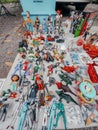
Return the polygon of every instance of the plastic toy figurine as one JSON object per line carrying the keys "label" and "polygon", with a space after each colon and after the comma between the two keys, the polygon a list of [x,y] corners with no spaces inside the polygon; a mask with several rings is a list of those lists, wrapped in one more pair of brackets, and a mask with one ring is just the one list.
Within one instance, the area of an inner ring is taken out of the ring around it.
{"label": "plastic toy figurine", "polygon": [[63,82],[57,82],[56,80],[55,84],[56,84],[58,89],[62,89],[64,92],[68,92],[76,96],[77,96],[76,93],[77,92],[75,88],[72,88],[72,89],[69,87],[63,84],[61,83]]}
{"label": "plastic toy figurine", "polygon": [[83,35],[84,40],[86,40],[87,35],[89,35],[89,28],[87,28]]}
{"label": "plastic toy figurine", "polygon": [[43,31],[41,23],[39,26],[39,31],[40,35],[42,35]]}
{"label": "plastic toy figurine", "polygon": [[46,32],[47,34],[47,22],[45,18],[44,18],[42,22],[42,27],[44,35]]}
{"label": "plastic toy figurine", "polygon": [[48,76],[52,74],[53,72],[53,65],[49,65],[48,68]]}
{"label": "plastic toy figurine", "polygon": [[96,58],[97,56],[98,58],[98,49],[95,45],[91,44],[87,43],[89,44],[83,44],[83,49],[85,49],[88,54],[89,54],[92,59]]}
{"label": "plastic toy figurine", "polygon": [[48,41],[55,41],[55,39],[50,35],[48,35],[47,38]]}
{"label": "plastic toy figurine", "polygon": [[46,55],[45,60],[49,62],[50,61],[52,61],[53,63],[54,59],[51,55],[50,52],[47,52]]}
{"label": "plastic toy figurine", "polygon": [[36,84],[34,84],[30,86],[30,90],[28,96],[28,101],[31,103],[29,104],[33,104],[35,100],[37,92],[38,92],[38,89]]}
{"label": "plastic toy figurine", "polygon": [[26,17],[27,17],[24,21],[23,26],[25,27],[26,26],[28,31],[33,32],[33,26],[34,22],[35,21],[31,20],[30,16],[30,12],[28,10],[26,13]]}
{"label": "plastic toy figurine", "polygon": [[88,64],[88,73],[92,82],[94,83],[98,83],[98,79],[97,70],[96,72],[95,67],[98,67],[98,65],[93,63],[94,64]]}
{"label": "plastic toy figurine", "polygon": [[23,70],[26,71],[28,67],[29,62],[27,61],[26,60],[23,64]]}
{"label": "plastic toy figurine", "polygon": [[28,129],[28,130],[32,129],[33,126],[33,122],[34,114],[35,113],[31,107],[29,107],[26,115],[26,119],[24,123],[24,128]]}
{"label": "plastic toy figurine", "polygon": [[25,121],[28,108],[28,106],[27,102],[24,102],[24,103],[19,113],[19,117],[20,115],[19,119],[18,128],[17,130],[23,130],[24,121]]}
{"label": "plastic toy figurine", "polygon": [[40,36],[39,38],[38,36],[39,39],[45,41],[45,37],[41,35]]}
{"label": "plastic toy figurine", "polygon": [[36,64],[39,65],[40,65],[40,64],[42,61],[42,57],[39,55],[36,61]]}
{"label": "plastic toy figurine", "polygon": [[7,113],[7,109],[8,105],[6,104],[4,104],[1,109],[1,113],[0,120],[5,121],[5,120]]}
{"label": "plastic toy figurine", "polygon": [[35,75],[35,83],[37,84],[38,88],[38,90],[43,90],[44,88],[44,84],[41,78],[40,79],[40,75],[36,74],[38,75]]}
{"label": "plastic toy figurine", "polygon": [[16,74],[17,71],[19,71],[19,76],[22,76],[21,72],[23,64],[21,61],[15,66],[15,69],[12,75]]}
{"label": "plastic toy figurine", "polygon": [[33,44],[31,45],[36,46],[40,44],[40,39],[38,38],[34,38],[33,40]]}
{"label": "plastic toy figurine", "polygon": [[53,126],[56,128],[58,124],[59,118],[62,117],[63,118],[64,128],[66,130],[67,130],[66,125],[66,121],[65,112],[64,105],[61,100],[57,103],[57,108],[59,111],[56,116],[56,122]]}
{"label": "plastic toy figurine", "polygon": [[47,20],[48,26],[48,34],[52,34],[53,28],[53,23],[52,16],[50,14],[48,17],[48,22]]}
{"label": "plastic toy figurine", "polygon": [[32,63],[33,62],[35,57],[34,54],[30,54],[32,53],[28,54],[28,61]]}
{"label": "plastic toy figurine", "polygon": [[42,129],[40,130],[47,130],[48,118],[48,110],[47,106],[45,106],[44,110],[45,108],[44,113],[42,124]]}
{"label": "plastic toy figurine", "polygon": [[80,37],[77,41],[77,46],[82,46],[84,44],[84,40],[81,38]]}
{"label": "plastic toy figurine", "polygon": [[56,12],[57,12],[56,18],[54,22],[55,23],[55,27],[57,31],[58,34],[60,29],[61,23],[61,19],[62,17],[61,10],[57,10]]}
{"label": "plastic toy figurine", "polygon": [[32,37],[33,33],[27,30],[24,32],[24,34],[25,38],[27,39],[31,38],[29,39],[32,40]]}
{"label": "plastic toy figurine", "polygon": [[20,53],[20,57],[25,58],[26,58],[26,50],[23,48],[19,48],[18,51]]}
{"label": "plastic toy figurine", "polygon": [[26,40],[24,39],[20,42],[19,43],[19,48],[21,48],[25,47],[27,51],[28,47],[28,44]]}
{"label": "plastic toy figurine", "polygon": [[58,43],[64,43],[64,39],[60,39],[60,38],[55,41]]}
{"label": "plastic toy figurine", "polygon": [[63,82],[64,81],[66,83],[66,87],[68,85],[72,85],[72,80],[66,76],[61,74],[59,74],[59,76]]}
{"label": "plastic toy figurine", "polygon": [[80,104],[76,101],[76,99],[71,96],[67,93],[65,93],[62,91],[56,91],[56,93],[61,97],[59,98],[64,99],[68,102],[67,103],[73,102],[78,105]]}
{"label": "plastic toy figurine", "polygon": [[37,32],[38,34],[40,23],[40,21],[38,17],[36,15],[35,26]]}
{"label": "plastic toy figurine", "polygon": [[73,66],[65,66],[61,68],[63,70],[68,72],[69,73],[73,72],[78,68],[76,68]]}
{"label": "plastic toy figurine", "polygon": [[57,103],[56,99],[53,99],[52,103],[49,109],[49,116],[50,114],[48,125],[48,130],[53,130],[54,120],[54,119],[56,115]]}

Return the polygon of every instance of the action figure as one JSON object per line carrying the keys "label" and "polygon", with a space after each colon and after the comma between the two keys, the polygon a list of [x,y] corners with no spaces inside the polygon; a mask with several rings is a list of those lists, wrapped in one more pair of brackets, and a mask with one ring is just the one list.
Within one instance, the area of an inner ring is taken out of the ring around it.
{"label": "action figure", "polygon": [[37,34],[38,34],[40,23],[40,21],[38,17],[36,15],[35,26],[36,30]]}
{"label": "action figure", "polygon": [[47,33],[47,22],[45,18],[44,18],[42,22],[42,25],[43,33]]}
{"label": "action figure", "polygon": [[67,130],[66,127],[66,119],[65,114],[64,105],[61,101],[61,99],[57,104],[57,109],[60,111],[57,113],[56,120],[56,124],[55,122],[54,127],[57,127],[59,118],[61,117],[59,116],[62,116],[64,124],[65,130]]}
{"label": "action figure", "polygon": [[22,68],[23,65],[21,61],[15,66],[15,69],[12,75],[16,74],[17,71],[19,71],[19,76],[21,76],[21,72]]}
{"label": "action figure", "polygon": [[50,14],[48,17],[48,22],[47,20],[48,26],[48,34],[51,34],[53,30],[53,23],[52,16]]}
{"label": "action figure", "polygon": [[28,10],[26,13],[26,17],[27,17],[24,21],[23,26],[25,27],[26,26],[28,31],[33,32],[33,24],[31,23],[35,23],[31,20],[30,16],[30,12]]}
{"label": "action figure", "polygon": [[86,29],[86,30],[83,35],[84,40],[86,40],[87,36],[88,34],[89,36],[89,29]]}
{"label": "action figure", "polygon": [[52,130],[53,129],[54,119],[56,115],[57,103],[56,99],[53,99],[53,101],[50,107],[49,112],[50,117],[49,120],[48,126],[48,130]]}
{"label": "action figure", "polygon": [[7,113],[7,105],[6,104],[2,106],[4,107],[1,108],[1,115],[0,120],[5,121],[5,120]]}
{"label": "action figure", "polygon": [[20,111],[19,116],[20,116],[18,125],[18,129],[16,130],[23,130],[24,122],[25,121],[28,108],[28,103],[26,102],[25,101]]}

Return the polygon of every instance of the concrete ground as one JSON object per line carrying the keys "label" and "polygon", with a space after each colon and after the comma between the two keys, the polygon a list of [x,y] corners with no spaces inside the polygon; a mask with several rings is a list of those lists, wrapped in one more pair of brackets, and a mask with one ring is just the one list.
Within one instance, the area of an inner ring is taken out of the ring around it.
{"label": "concrete ground", "polygon": [[[23,30],[22,25],[23,19],[21,15],[21,10],[22,12],[20,5],[18,4],[7,4],[5,5],[7,8],[11,13],[17,15],[15,16],[8,16],[6,15],[0,16],[0,78],[6,78],[8,73],[17,54],[17,52],[18,42],[21,41],[23,33]],[[2,13],[4,12],[2,9]]]}

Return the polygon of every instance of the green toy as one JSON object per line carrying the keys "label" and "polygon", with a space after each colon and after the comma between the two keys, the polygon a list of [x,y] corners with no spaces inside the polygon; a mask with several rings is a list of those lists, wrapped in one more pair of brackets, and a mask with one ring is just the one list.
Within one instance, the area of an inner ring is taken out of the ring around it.
{"label": "green toy", "polygon": [[83,17],[80,22],[80,24],[77,28],[75,32],[74,37],[78,37],[80,34],[84,21]]}
{"label": "green toy", "polygon": [[58,123],[60,117],[62,116],[64,124],[64,126],[65,130],[67,130],[66,125],[66,121],[65,112],[64,105],[61,101],[61,99],[57,104],[57,108],[59,111],[56,116],[56,123],[54,125],[55,129],[57,127]]}
{"label": "green toy", "polygon": [[34,73],[37,73],[39,69],[39,66],[37,64],[34,68]]}
{"label": "green toy", "polygon": [[61,96],[59,97],[64,99],[68,102],[67,103],[73,102],[78,105],[78,103],[69,95],[62,92],[64,91],[56,91],[57,95]]}
{"label": "green toy", "polygon": [[31,79],[32,80],[34,80],[34,74],[38,72],[39,68],[39,66],[37,65],[35,66],[34,67],[34,73]]}
{"label": "green toy", "polygon": [[21,47],[16,51],[21,52],[26,52],[24,48]]}
{"label": "green toy", "polygon": [[72,85],[72,83],[71,79],[68,79],[70,78],[63,76],[65,75],[59,74],[59,76],[63,82],[64,81],[66,84],[66,86],[71,85]]}

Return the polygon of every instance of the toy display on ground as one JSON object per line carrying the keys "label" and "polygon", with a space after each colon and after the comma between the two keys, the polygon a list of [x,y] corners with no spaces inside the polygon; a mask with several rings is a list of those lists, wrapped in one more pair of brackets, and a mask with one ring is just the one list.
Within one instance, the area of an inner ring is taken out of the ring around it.
{"label": "toy display on ground", "polygon": [[[30,20],[25,20],[25,24],[27,28],[26,32],[24,32],[24,38],[19,44],[18,54],[13,65],[11,70],[9,73],[5,83],[1,89],[0,94],[0,123],[0,127],[3,130],[9,129],[20,130],[45,130],[62,129],[66,130],[70,128],[82,128],[90,126],[98,126],[98,66],[98,60],[94,60],[98,57],[97,53],[95,53],[93,58],[91,54],[96,51],[97,51],[97,46],[92,44],[98,40],[96,39],[91,43],[87,43],[88,39],[91,37],[89,33],[85,39],[83,34],[79,37],[75,37],[72,33],[69,32],[71,27],[71,22],[73,22],[71,18],[67,19],[67,22],[62,22],[62,18],[61,11],[57,10],[57,16],[54,21],[49,14],[48,19],[44,18],[42,24],[37,16],[33,26],[30,17],[29,12],[27,12],[27,19]],[[26,25],[30,25],[33,29],[30,28]],[[96,50],[94,51],[93,46],[95,46]],[[66,25],[68,21],[70,24]],[[69,29],[66,30],[67,26]]]}

